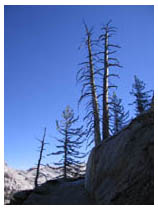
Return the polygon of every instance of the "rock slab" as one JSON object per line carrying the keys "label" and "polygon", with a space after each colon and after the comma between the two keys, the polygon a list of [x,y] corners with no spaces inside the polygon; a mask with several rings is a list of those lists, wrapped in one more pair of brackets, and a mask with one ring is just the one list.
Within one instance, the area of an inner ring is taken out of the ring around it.
{"label": "rock slab", "polygon": [[90,155],[88,160],[85,181],[85,188],[88,192],[90,194],[91,198],[95,200],[97,204],[105,204],[112,205],[116,204],[121,205],[126,204],[124,205],[154,204],[154,119],[154,115],[153,110],[151,110],[139,116],[135,119],[125,128],[119,133],[115,136],[109,138],[93,149]]}

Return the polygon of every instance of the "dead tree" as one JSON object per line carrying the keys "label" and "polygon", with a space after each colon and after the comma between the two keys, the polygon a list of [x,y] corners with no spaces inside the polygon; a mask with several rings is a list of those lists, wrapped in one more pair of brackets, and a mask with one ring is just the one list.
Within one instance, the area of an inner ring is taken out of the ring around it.
{"label": "dead tree", "polygon": [[91,37],[92,37],[92,30],[89,30],[86,24],[84,24],[85,28],[86,35],[86,39],[85,43],[87,52],[88,52],[87,61],[80,64],[82,65],[82,66],[80,70],[78,71],[77,76],[77,81],[81,82],[82,84],[81,96],[79,100],[79,105],[81,101],[86,98],[89,97],[88,104],[87,102],[86,109],[86,115],[83,120],[87,120],[87,126],[88,128],[87,133],[87,137],[88,137],[94,134],[94,140],[91,141],[90,144],[94,141],[96,146],[101,143],[100,127],[99,110],[98,105],[98,101],[96,92],[96,88],[94,76],[95,75],[94,62],[92,51],[92,48],[94,44]]}
{"label": "dead tree", "polygon": [[115,73],[109,73],[109,70],[114,67],[118,67],[120,68],[121,66],[118,59],[117,58],[112,56],[112,55],[118,51],[112,49],[116,48],[116,49],[121,47],[119,45],[110,43],[109,39],[111,38],[116,31],[116,27],[113,27],[111,24],[111,19],[103,28],[102,26],[103,34],[100,35],[99,40],[102,44],[102,50],[97,53],[98,56],[102,56],[97,60],[103,64],[103,68],[98,69],[98,73],[102,73],[102,94],[99,95],[102,96],[102,110],[103,108],[102,115],[102,138],[105,139],[109,137],[109,88],[115,87],[116,88],[118,86],[109,83],[109,78],[112,77],[120,77]]}
{"label": "dead tree", "polygon": [[41,144],[40,148],[40,152],[38,161],[36,170],[36,174],[34,184],[36,188],[38,185],[38,180],[40,173],[40,167],[42,164],[41,163],[43,155],[43,151],[45,150],[44,146],[48,143],[45,143],[46,129],[47,128],[44,128],[44,132],[42,140],[39,140],[39,141]]}
{"label": "dead tree", "polygon": [[[82,138],[84,134],[82,130],[83,128],[82,126],[78,128],[74,128],[73,125],[77,122],[79,118],[75,118],[73,110],[68,106],[65,109],[62,114],[62,119],[60,122],[56,120],[57,131],[61,134],[61,138],[56,138],[59,143],[59,145],[55,147],[59,150],[57,152],[53,152],[47,155],[60,155],[61,157],[60,161],[53,164],[56,166],[56,171],[59,171],[60,175],[56,178],[62,178],[67,179],[71,177],[81,176],[84,171],[82,170],[83,162],[80,160],[85,157],[85,154],[79,151],[84,141],[84,139]],[[77,173],[80,172],[80,174]]]}

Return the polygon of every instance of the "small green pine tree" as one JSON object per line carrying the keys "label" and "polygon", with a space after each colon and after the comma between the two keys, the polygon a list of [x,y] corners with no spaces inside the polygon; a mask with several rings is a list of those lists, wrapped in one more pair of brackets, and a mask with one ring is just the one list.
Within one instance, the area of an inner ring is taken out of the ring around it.
{"label": "small green pine tree", "polygon": [[139,79],[138,78],[137,76],[134,76],[134,84],[132,86],[132,91],[129,93],[135,97],[135,101],[131,104],[129,105],[131,105],[135,104],[136,106],[136,114],[137,116],[142,113],[148,109],[149,109],[151,102],[151,96],[148,94],[152,91],[145,91],[145,83]]}
{"label": "small green pine tree", "polygon": [[128,117],[129,119],[129,111],[127,112],[126,113],[122,104],[122,100],[117,97],[115,93],[114,92],[111,100],[111,104],[110,102],[111,105],[110,110],[111,110],[110,114],[111,128],[111,133],[115,135],[118,132],[126,125],[127,125],[129,121]]}

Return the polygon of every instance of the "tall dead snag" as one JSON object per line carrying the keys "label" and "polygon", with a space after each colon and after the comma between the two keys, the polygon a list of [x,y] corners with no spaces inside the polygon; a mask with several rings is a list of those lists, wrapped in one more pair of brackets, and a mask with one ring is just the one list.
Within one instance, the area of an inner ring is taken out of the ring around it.
{"label": "tall dead snag", "polygon": [[99,69],[99,70],[103,72],[103,77],[102,94],[102,105],[103,109],[102,118],[102,135],[103,139],[107,139],[105,138],[109,137],[109,88],[116,87],[118,86],[109,84],[109,77],[118,77],[118,75],[117,74],[109,73],[110,68],[113,67],[121,67],[118,59],[112,56],[110,56],[118,51],[112,49],[116,48],[120,48],[120,46],[109,42],[109,38],[113,36],[113,35],[116,31],[116,27],[111,26],[111,21],[110,21],[101,29],[103,30],[103,34],[100,35],[99,40],[100,41],[102,42],[103,50],[97,53],[97,55],[101,55],[102,57],[98,60],[103,64],[103,68]]}
{"label": "tall dead snag", "polygon": [[40,172],[41,161],[43,156],[43,151],[45,150],[44,147],[47,143],[45,143],[46,129],[47,128],[44,128],[44,132],[42,140],[39,140],[41,144],[39,157],[36,170],[35,182],[34,183],[35,187],[39,186],[38,185],[38,180]]}
{"label": "tall dead snag", "polygon": [[[101,142],[100,129],[99,111],[98,106],[97,96],[96,91],[96,87],[94,77],[95,73],[94,68],[93,56],[92,51],[93,42],[91,38],[92,34],[92,30],[89,30],[86,24],[83,25],[85,25],[86,37],[86,43],[85,41],[87,52],[88,50],[88,57],[87,55],[88,60],[86,62],[80,63],[82,64],[82,68],[78,71],[77,76],[77,81],[80,81],[82,84],[81,96],[79,100],[79,103],[84,99],[88,97],[89,97],[89,100],[87,104],[86,109],[87,113],[83,120],[88,120],[87,127],[88,127],[87,136],[91,136],[94,132],[94,136],[95,146],[99,144]],[[89,143],[91,144],[93,141],[93,140]]]}

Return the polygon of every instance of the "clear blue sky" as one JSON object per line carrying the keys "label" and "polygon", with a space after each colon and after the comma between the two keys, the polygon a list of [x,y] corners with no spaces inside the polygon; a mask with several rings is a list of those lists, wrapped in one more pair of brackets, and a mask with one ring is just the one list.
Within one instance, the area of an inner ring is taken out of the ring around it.
{"label": "clear blue sky", "polygon": [[[99,34],[100,26],[105,23],[111,18],[114,26],[118,27],[118,33],[112,40],[121,46],[118,55],[120,62],[124,68],[120,70],[120,79],[116,79],[116,83],[119,87],[117,93],[122,100],[126,110],[130,110],[131,117],[134,115],[134,107],[127,106],[133,99],[129,94],[133,81],[133,77],[135,74],[146,83],[146,89],[154,89],[154,10],[153,6],[5,6],[5,62],[5,146],[5,160],[11,166],[17,168],[28,168],[34,166],[38,157],[37,149],[38,143],[35,138],[40,138],[44,127],[47,126],[47,141],[51,143],[47,151],[49,153],[54,148],[55,142],[52,137],[58,135],[56,131],[55,120],[60,119],[61,113],[68,103],[77,113],[77,102],[80,95],[80,85],[76,86],[75,76],[79,67],[78,63],[84,61],[82,50],[77,50],[84,38],[84,28],[82,22],[84,18],[89,26],[94,26],[94,33]],[[82,105],[79,112],[81,119],[84,112],[84,106]],[[45,162],[50,163],[50,159]]]}

